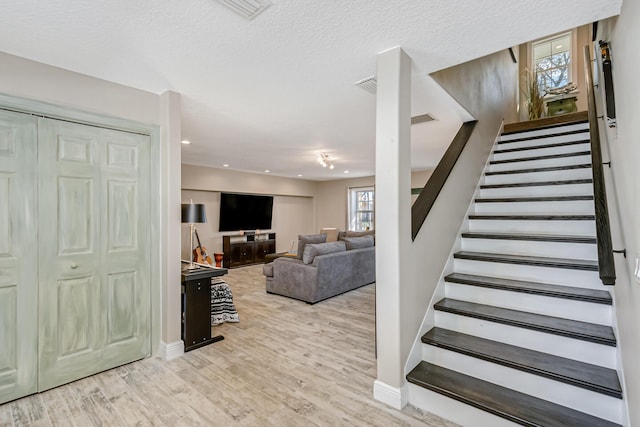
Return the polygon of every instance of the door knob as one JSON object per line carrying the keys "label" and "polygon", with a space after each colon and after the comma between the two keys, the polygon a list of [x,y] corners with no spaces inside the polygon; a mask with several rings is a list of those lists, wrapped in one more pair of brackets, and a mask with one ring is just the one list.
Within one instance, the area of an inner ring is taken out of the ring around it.
{"label": "door knob", "polygon": [[78,264],[74,263],[73,262],[70,266],[71,269],[76,269],[78,268]]}

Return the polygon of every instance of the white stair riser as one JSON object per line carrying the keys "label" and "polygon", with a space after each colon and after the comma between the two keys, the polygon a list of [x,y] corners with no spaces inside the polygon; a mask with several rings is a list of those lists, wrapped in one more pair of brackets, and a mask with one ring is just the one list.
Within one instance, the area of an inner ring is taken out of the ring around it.
{"label": "white stair riser", "polygon": [[515,187],[493,188],[487,188],[481,189],[479,197],[484,198],[517,197],[569,196],[572,195],[593,195],[593,184],[589,183],[584,184],[574,184],[552,185],[537,186]]}
{"label": "white stair riser", "polygon": [[444,395],[410,383],[408,385],[408,402],[414,406],[421,409],[426,410],[443,418],[454,422],[462,426],[480,426],[503,427],[519,427],[519,425],[485,411],[476,408],[448,397]]}
{"label": "white stair riser", "polygon": [[490,185],[515,183],[538,182],[558,181],[580,179],[592,179],[592,173],[590,168],[582,168],[578,169],[572,169],[553,171],[542,172],[522,173],[491,175],[485,175],[483,184]]}
{"label": "white stair riser", "polygon": [[445,288],[445,294],[447,298],[500,307],[510,309],[597,324],[611,326],[612,320],[612,307],[608,305],[531,294],[460,284],[447,281]]}
{"label": "white stair riser", "polygon": [[577,124],[569,125],[544,129],[535,130],[524,132],[512,133],[514,134],[501,135],[499,139],[501,141],[507,141],[515,139],[520,139],[539,136],[559,133],[575,131],[582,130],[588,130],[589,128],[588,123],[581,123]]}
{"label": "white stair riser", "polygon": [[480,214],[560,214],[583,215],[593,215],[595,210],[593,200],[580,200],[576,201],[542,201],[524,202],[520,201],[516,202],[476,202],[474,206],[475,213]]}
{"label": "white stair riser", "polygon": [[[568,142],[575,142],[587,140],[587,145],[589,138],[589,132],[583,132],[578,134],[567,134],[558,136],[550,137],[529,139],[515,142],[507,142],[505,141],[497,144],[495,148],[497,151],[509,149],[537,147],[537,146]],[[522,138],[512,138],[515,139],[523,139]]]}
{"label": "white stair riser", "polygon": [[435,310],[435,326],[487,339],[542,352],[614,369],[617,363],[616,348],[604,345],[518,327],[478,319]]}
{"label": "white stair riser", "polygon": [[464,259],[454,259],[454,271],[460,273],[519,280],[539,282],[595,289],[602,289],[603,284],[600,280],[597,272],[559,268],[543,267],[534,266],[470,260]]}
{"label": "white stair riser", "polygon": [[455,352],[429,345],[423,344],[423,360],[458,372],[542,399],[617,423],[621,422],[622,401],[616,398],[550,379],[493,363]]}
{"label": "white stair riser", "polygon": [[495,164],[490,164],[488,171],[492,172],[499,171],[526,169],[548,167],[566,166],[571,165],[587,164],[591,163],[591,155],[579,155],[581,156],[576,156],[537,160],[512,162]]}
{"label": "white stair riser", "polygon": [[585,236],[594,236],[596,232],[595,229],[595,221],[591,220],[498,220],[474,219],[469,221],[469,231],[478,232],[490,232],[544,234],[572,235]]}
{"label": "white stair riser", "polygon": [[537,156],[542,156],[559,154],[589,151],[590,147],[588,143],[582,143],[578,144],[574,144],[555,147],[546,147],[535,148],[533,147],[526,150],[518,151],[510,151],[506,152],[494,151],[492,156],[492,160],[520,159]]}
{"label": "white stair riser", "polygon": [[500,253],[505,254],[535,256],[561,258],[591,260],[597,260],[597,245],[593,244],[554,242],[527,241],[519,240],[497,239],[470,238],[462,238],[462,250],[473,252]]}

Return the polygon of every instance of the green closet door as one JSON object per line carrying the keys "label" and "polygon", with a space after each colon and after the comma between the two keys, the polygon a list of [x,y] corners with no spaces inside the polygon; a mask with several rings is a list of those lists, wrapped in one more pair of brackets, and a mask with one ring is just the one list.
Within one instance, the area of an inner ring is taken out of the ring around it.
{"label": "green closet door", "polygon": [[39,354],[38,387],[41,391],[150,355],[150,274],[149,241],[150,235],[149,214],[149,147],[151,139],[147,136],[48,119],[38,119],[39,209]]}
{"label": "green closet door", "polygon": [[36,196],[37,192],[36,119],[28,115],[0,110],[0,404],[34,392],[37,388],[37,290],[37,266],[38,262]]}

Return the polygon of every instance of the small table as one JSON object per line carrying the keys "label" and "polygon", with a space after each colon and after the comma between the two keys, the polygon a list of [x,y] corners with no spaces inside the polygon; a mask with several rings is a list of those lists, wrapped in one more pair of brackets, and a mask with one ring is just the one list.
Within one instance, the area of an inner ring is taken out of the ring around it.
{"label": "small table", "polygon": [[182,337],[185,347],[185,351],[189,351],[225,339],[222,335],[211,337],[211,278],[221,276],[228,273],[227,268],[204,267],[200,267],[195,269],[183,269],[181,277],[182,281],[181,285],[182,297]]}

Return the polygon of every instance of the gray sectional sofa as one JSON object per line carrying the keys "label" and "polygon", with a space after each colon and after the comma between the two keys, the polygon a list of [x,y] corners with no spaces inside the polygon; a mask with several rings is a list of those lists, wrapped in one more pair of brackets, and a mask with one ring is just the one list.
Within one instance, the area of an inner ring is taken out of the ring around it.
{"label": "gray sectional sofa", "polygon": [[[299,236],[298,258],[282,257],[264,265],[263,270],[266,277],[266,292],[281,295],[301,300],[310,303],[315,303],[365,285],[375,281],[375,248],[373,242],[373,236],[353,237],[342,236],[343,240],[325,243],[317,234],[307,236]],[[309,244],[309,240],[316,242]]]}

